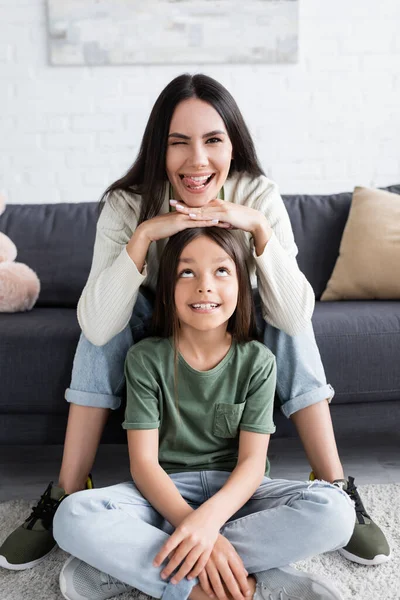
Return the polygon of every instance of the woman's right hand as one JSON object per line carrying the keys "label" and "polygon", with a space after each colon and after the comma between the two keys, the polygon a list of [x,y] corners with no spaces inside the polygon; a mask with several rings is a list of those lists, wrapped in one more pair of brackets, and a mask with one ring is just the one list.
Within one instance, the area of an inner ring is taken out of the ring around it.
{"label": "woman's right hand", "polygon": [[170,237],[175,234],[187,228],[214,226],[222,228],[229,228],[229,224],[220,222],[216,222],[210,218],[202,220],[198,219],[194,221],[189,215],[178,213],[180,212],[173,211],[173,212],[162,214],[145,221],[139,225],[136,231],[141,230],[141,234],[146,236],[150,242]]}

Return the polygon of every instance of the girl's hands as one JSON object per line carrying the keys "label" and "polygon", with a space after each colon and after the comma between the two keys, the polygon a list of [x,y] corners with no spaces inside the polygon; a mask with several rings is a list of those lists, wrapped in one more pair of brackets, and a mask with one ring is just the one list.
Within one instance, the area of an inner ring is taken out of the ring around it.
{"label": "girl's hands", "polygon": [[201,208],[193,208],[189,207],[182,202],[171,200],[170,204],[176,208],[177,212],[188,216],[191,221],[203,223],[204,220],[221,223],[226,223],[230,229],[240,229],[249,232],[254,236],[260,227],[269,228],[267,220],[261,212],[252,208],[218,199],[214,199]]}
{"label": "girl's hands", "polygon": [[169,561],[160,574],[163,579],[167,578],[181,565],[171,580],[171,583],[179,583],[186,575],[189,580],[198,577],[202,589],[210,596],[217,596],[218,600],[227,600],[226,588],[235,600],[248,600],[251,594],[247,579],[248,574],[240,557],[230,542],[223,536],[219,534],[220,523],[213,521],[208,512],[200,507],[183,520],[156,556],[153,562],[153,566],[158,566],[169,557]]}
{"label": "girl's hands", "polygon": [[190,572],[196,566],[195,572],[200,573],[204,568],[209,558],[219,534],[219,528],[221,524],[216,522],[208,512],[200,507],[183,520],[158,553],[153,561],[153,565],[157,567],[172,553],[168,563],[162,571],[161,576],[164,579],[170,576],[175,569],[180,565],[179,569],[172,579],[171,583],[177,583]]}
{"label": "girl's hands", "polygon": [[170,237],[175,234],[187,228],[203,227],[212,226],[217,226],[223,228],[228,228],[228,224],[216,223],[211,219],[204,219],[198,218],[195,220],[187,214],[182,214],[178,211],[165,214],[159,215],[140,224],[136,231],[141,230],[146,236],[150,242]]}
{"label": "girl's hands", "polygon": [[215,594],[219,600],[227,600],[226,588],[234,600],[247,600],[251,595],[251,591],[247,581],[248,574],[240,557],[230,542],[224,536],[219,535],[213,549],[209,559],[203,571],[199,573],[197,567],[191,572],[189,577],[198,576],[200,584],[203,590],[207,595],[211,596]]}

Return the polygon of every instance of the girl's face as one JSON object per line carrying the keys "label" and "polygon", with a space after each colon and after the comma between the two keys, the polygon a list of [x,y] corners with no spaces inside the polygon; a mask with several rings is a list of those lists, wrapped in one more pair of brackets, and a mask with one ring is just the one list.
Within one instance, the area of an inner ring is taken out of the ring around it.
{"label": "girl's face", "polygon": [[166,157],[166,169],[168,178],[174,189],[174,198],[192,207],[201,207],[216,198],[228,175],[232,158],[232,145],[223,121],[217,111],[209,104],[196,98],[191,98],[180,103],[176,108],[171,119]]}
{"label": "girl's face", "polygon": [[215,330],[221,327],[225,333],[228,321],[236,309],[238,296],[238,283],[235,264],[228,254],[216,242],[205,236],[200,236],[188,244],[182,252],[178,264],[177,280],[175,290],[175,305],[181,329],[192,328],[201,331]]}

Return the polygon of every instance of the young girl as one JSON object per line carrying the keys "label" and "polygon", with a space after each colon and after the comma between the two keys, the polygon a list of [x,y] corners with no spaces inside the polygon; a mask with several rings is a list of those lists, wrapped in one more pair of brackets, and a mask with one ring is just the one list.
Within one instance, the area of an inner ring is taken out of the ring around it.
{"label": "young girl", "polygon": [[269,438],[275,429],[272,418],[275,383],[275,358],[258,340],[249,279],[243,252],[233,233],[218,229],[189,229],[170,238],[161,259],[154,316],[154,336],[131,347],[126,358],[127,404],[123,428],[127,429],[132,482],[72,495],[62,503],[54,518],[54,536],[59,546],[78,558],[68,560],[60,576],[61,593],[69,600],[101,600],[133,586],[154,597],[204,600],[213,593],[221,600],[229,593],[238,600],[255,595],[265,599],[325,600],[341,598],[332,585],[312,576],[284,567],[287,563],[346,545],[352,533],[356,514],[345,492],[323,481],[314,484],[268,479],[269,465],[266,457]]}
{"label": "young girl", "polygon": [[92,468],[100,438],[110,410],[118,409],[124,396],[124,360],[129,348],[146,335],[152,308],[150,297],[155,288],[160,257],[168,237],[180,231],[201,226],[235,229],[245,252],[254,292],[259,296],[257,309],[263,325],[262,342],[277,358],[277,390],[283,413],[295,423],[316,477],[332,482],[337,480],[354,500],[358,519],[350,544],[343,551],[348,558],[368,565],[387,560],[389,551],[384,535],[367,515],[352,480],[345,480],[337,450],[328,405],[335,391],[327,382],[311,324],[314,302],[313,290],[296,263],[297,251],[288,216],[276,185],[265,177],[258,161],[251,137],[235,101],[226,89],[213,79],[201,74],[179,76],[168,84],[155,103],[145,130],[138,158],[126,175],[108,188],[102,213],[98,221],[92,268],[78,306],[78,319],[83,331],[76,351],[70,387],[65,394],[70,407],[63,459],[58,485],[50,484],[30,516],[0,547],[0,566],[12,569],[25,569],[37,564],[56,546],[52,533],[52,517],[65,496],[91,485],[88,475]]}

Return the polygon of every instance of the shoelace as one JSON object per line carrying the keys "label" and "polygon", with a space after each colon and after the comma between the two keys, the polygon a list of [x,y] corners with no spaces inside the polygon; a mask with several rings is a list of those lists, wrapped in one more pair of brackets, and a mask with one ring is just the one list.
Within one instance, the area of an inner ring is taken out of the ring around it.
{"label": "shoelace", "polygon": [[119,580],[114,578],[111,576],[107,574],[107,582],[106,582],[108,590],[112,590],[113,587],[115,587],[117,591],[120,591],[119,587],[120,585],[122,589],[122,593],[124,591],[128,591],[131,587]]}
{"label": "shoelace", "polygon": [[365,523],[364,517],[370,519],[370,517],[366,511],[358,492],[357,488],[354,483],[354,478],[350,476],[348,478],[348,484],[346,492],[350,497],[354,501],[356,514],[358,522],[362,524],[366,524]]}
{"label": "shoelace", "polygon": [[32,529],[37,520],[39,519],[43,522],[43,526],[47,529],[50,529],[52,525],[52,521],[56,510],[59,504],[63,498],[58,500],[51,498],[50,494],[53,481],[48,486],[44,493],[41,497],[37,505],[32,507],[32,511],[30,515],[26,520],[27,525],[27,529]]}

